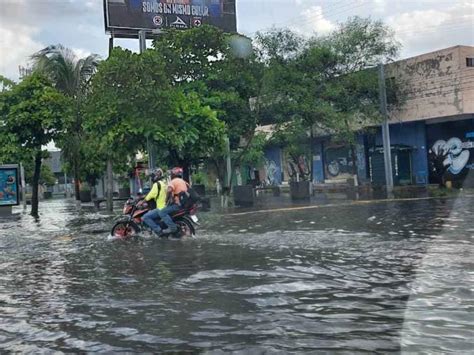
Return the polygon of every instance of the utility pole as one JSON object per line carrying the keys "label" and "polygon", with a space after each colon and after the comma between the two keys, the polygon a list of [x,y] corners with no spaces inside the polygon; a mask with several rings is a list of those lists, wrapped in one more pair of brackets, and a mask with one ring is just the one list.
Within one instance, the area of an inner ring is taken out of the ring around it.
{"label": "utility pole", "polygon": [[[112,158],[108,156],[107,163],[107,186],[106,197],[107,211],[112,212],[113,212],[113,165]],[[112,34],[109,40],[109,57],[112,53],[112,52],[114,45],[114,38]]]}
{"label": "utility pole", "polygon": [[[150,141],[149,137],[147,137],[147,141],[148,161],[148,168],[151,170],[155,168],[155,159],[154,155],[153,146],[151,142]],[[146,50],[146,31],[141,29],[138,33],[139,39],[139,50],[140,54],[143,54]]]}
{"label": "utility pole", "polygon": [[379,63],[379,88],[380,110],[384,120],[382,126],[383,145],[385,170],[386,184],[387,196],[392,198],[394,184],[393,179],[392,165],[391,152],[390,133],[388,113],[387,106],[387,101],[385,80],[384,65]]}

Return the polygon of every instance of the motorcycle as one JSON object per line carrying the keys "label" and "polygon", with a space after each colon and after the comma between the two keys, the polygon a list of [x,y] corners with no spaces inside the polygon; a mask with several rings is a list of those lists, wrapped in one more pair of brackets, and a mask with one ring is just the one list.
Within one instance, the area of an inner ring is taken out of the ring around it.
{"label": "motorcycle", "polygon": [[[114,239],[127,240],[135,238],[145,231],[152,232],[150,228],[144,223],[143,218],[144,216],[150,209],[149,205],[143,200],[130,198],[125,204],[123,210],[123,217],[112,227],[111,235]],[[177,231],[169,235],[163,235],[166,237],[172,237],[176,238],[191,237],[195,237],[195,227],[199,225],[197,215],[196,217],[197,205],[195,204],[188,208],[179,210],[172,214],[171,217],[178,227]],[[161,220],[158,222],[161,228],[165,230],[166,226]]]}

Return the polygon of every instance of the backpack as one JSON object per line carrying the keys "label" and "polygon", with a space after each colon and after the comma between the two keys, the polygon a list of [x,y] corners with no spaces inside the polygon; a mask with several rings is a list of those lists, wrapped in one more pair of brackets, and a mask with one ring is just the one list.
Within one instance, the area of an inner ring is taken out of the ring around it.
{"label": "backpack", "polygon": [[186,186],[188,186],[188,190],[186,192],[182,192],[179,194],[179,198],[181,206],[186,209],[189,209],[201,200],[201,198],[197,192],[189,185]]}

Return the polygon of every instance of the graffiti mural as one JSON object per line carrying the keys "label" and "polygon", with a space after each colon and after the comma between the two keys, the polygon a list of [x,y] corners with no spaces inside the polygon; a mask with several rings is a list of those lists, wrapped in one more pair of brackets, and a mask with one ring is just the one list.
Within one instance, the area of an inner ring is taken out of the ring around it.
{"label": "graffiti mural", "polygon": [[327,180],[331,180],[346,179],[352,177],[353,165],[351,157],[351,152],[348,147],[335,145],[331,145],[325,148],[325,176]]}
{"label": "graffiti mural", "polygon": [[272,186],[277,185],[278,185],[278,170],[279,170],[275,161],[266,159],[265,162],[264,166],[266,178],[266,185]]}
{"label": "graffiti mural", "polygon": [[430,183],[436,183],[443,184],[448,180],[459,186],[474,186],[474,151],[474,120],[469,120],[449,123],[445,123],[428,127],[429,147],[428,155],[430,168]]}
{"label": "graffiti mural", "polygon": [[287,164],[287,168],[288,174],[290,178],[290,181],[296,181],[300,180],[305,181],[309,179],[310,174],[310,170],[309,165],[307,161],[307,158],[303,156],[296,157],[298,158],[293,157],[289,157]]}
{"label": "graffiti mural", "polygon": [[431,150],[435,158],[442,160],[442,164],[450,173],[454,175],[458,175],[466,166],[469,160],[470,156],[470,152],[468,149],[474,148],[474,142],[462,142],[460,138],[454,137],[447,141],[441,140],[436,141]]}

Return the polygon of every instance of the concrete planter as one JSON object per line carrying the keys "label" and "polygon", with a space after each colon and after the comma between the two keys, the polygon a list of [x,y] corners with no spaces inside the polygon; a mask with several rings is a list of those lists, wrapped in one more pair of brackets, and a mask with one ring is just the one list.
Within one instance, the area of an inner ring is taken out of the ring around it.
{"label": "concrete planter", "polygon": [[90,190],[81,190],[80,193],[80,201],[84,203],[91,202],[92,200],[92,195]]}
{"label": "concrete planter", "polygon": [[197,194],[202,197],[204,197],[206,194],[206,190],[205,185],[201,184],[193,184],[192,187]]}
{"label": "concrete planter", "polygon": [[248,207],[254,205],[254,190],[252,185],[246,185],[244,186],[236,186],[233,188],[234,202],[236,206]]}
{"label": "concrete planter", "polygon": [[128,187],[124,187],[119,189],[119,198],[126,198],[130,197],[131,193],[130,192],[130,188]]}
{"label": "concrete planter", "polygon": [[274,186],[272,189],[273,196],[277,197],[280,196],[281,192],[280,187],[278,186]]}
{"label": "concrete planter", "polygon": [[290,182],[290,192],[291,198],[295,200],[299,200],[310,199],[311,193],[311,182],[309,181],[302,181],[298,182]]}

